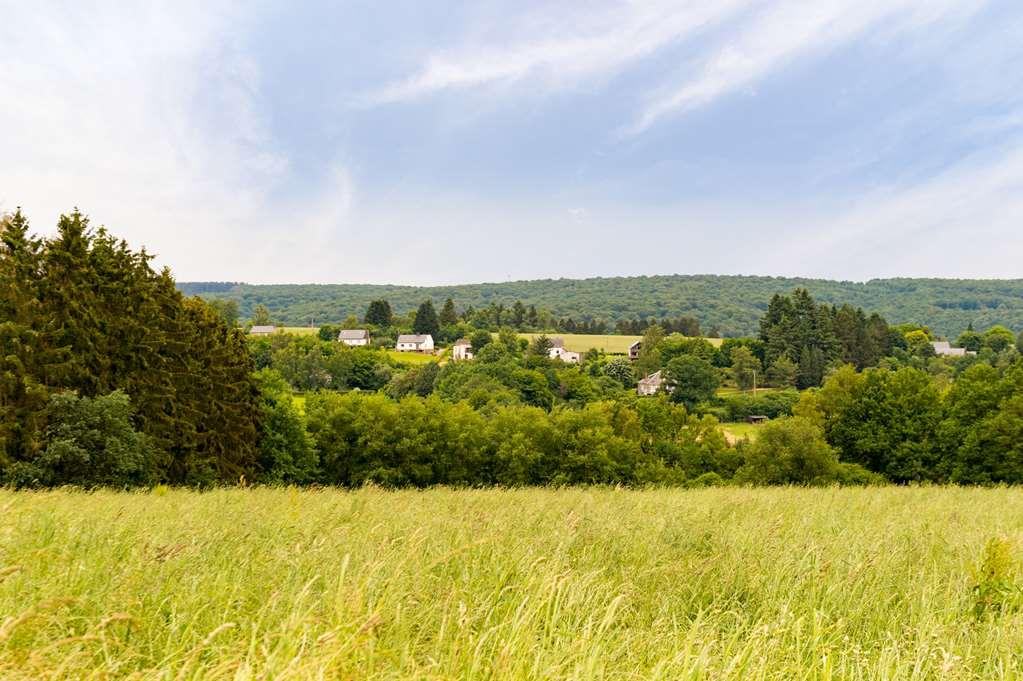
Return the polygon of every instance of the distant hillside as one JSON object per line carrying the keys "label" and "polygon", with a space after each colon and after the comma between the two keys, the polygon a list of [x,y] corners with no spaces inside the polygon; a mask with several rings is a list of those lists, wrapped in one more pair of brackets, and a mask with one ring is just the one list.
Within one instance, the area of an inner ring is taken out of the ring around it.
{"label": "distant hillside", "polygon": [[972,323],[979,330],[999,323],[1018,331],[1023,328],[1023,280],[886,279],[861,283],[797,278],[699,275],[668,275],[664,276],[542,280],[435,287],[342,284],[336,285],[256,285],[210,282],[180,283],[179,287],[185,294],[236,300],[245,319],[259,302],[267,306],[278,320],[289,325],[337,322],[352,313],[361,317],[371,299],[386,298],[397,313],[406,313],[428,297],[438,305],[451,296],[460,308],[500,303],[510,306],[517,300],[548,309],[560,317],[604,319],[613,322],[624,318],[696,316],[705,330],[715,327],[725,336],[755,334],[760,317],[772,295],[806,286],[817,299],[833,303],[848,303],[883,315],[890,323],[924,323],[943,336],[955,336]]}

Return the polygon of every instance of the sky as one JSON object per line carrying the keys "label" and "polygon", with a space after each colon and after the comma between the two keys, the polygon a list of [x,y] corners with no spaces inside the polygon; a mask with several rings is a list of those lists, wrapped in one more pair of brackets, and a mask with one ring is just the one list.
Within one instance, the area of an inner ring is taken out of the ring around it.
{"label": "sky", "polygon": [[507,1],[379,0],[328,2],[182,0],[131,3],[0,0],[0,212],[22,207],[38,234],[53,233],[58,216],[75,208],[172,268],[178,279],[280,283],[386,283],[428,285],[544,278],[695,273],[806,276],[855,280],[899,276],[1023,278],[1023,4],[1016,0],[758,0]]}

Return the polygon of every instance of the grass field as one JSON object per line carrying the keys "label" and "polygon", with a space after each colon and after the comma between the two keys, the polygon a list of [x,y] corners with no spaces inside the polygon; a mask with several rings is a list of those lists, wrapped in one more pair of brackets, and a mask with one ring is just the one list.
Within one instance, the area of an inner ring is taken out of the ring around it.
{"label": "grass field", "polygon": [[392,350],[388,349],[383,351],[391,358],[400,363],[414,365],[426,364],[432,362],[439,361],[439,357],[435,355],[409,352],[400,352],[396,350]]}
{"label": "grass field", "polygon": [[744,438],[748,438],[752,441],[756,440],[763,426],[754,424],[744,423],[723,423],[720,427],[733,442]]}
{"label": "grass field", "polygon": [[296,335],[316,335],[319,330],[317,327],[282,327],[284,332]]}
{"label": "grass field", "polygon": [[[568,334],[558,333],[544,334],[552,338],[556,337],[563,339],[567,350],[578,352],[585,352],[593,348],[609,353],[626,354],[630,345],[637,340],[641,340],[642,336],[609,335]],[[522,333],[518,335],[531,340],[542,334],[530,333]],[[706,339],[717,347],[721,345],[722,339]]]}
{"label": "grass field", "polygon": [[1013,607],[1019,577],[1007,570],[992,602],[1006,605],[977,616],[972,573],[990,539],[1003,537],[1014,559],[1023,541],[1023,490],[918,488],[701,490],[356,491],[232,490],[140,493],[0,492],[0,679],[127,678],[190,679],[1010,679],[1023,672],[1023,618]]}

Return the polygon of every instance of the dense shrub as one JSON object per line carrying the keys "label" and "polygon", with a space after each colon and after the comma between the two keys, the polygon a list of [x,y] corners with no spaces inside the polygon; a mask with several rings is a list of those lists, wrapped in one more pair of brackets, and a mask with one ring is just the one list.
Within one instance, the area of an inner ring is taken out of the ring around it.
{"label": "dense shrub", "polygon": [[777,391],[763,391],[754,396],[750,393],[742,393],[727,395],[721,398],[724,409],[722,416],[725,421],[742,421],[752,415],[763,415],[773,419],[783,416],[792,416],[793,408],[799,400],[800,393],[795,390],[779,390]]}
{"label": "dense shrub", "polygon": [[836,452],[825,440],[822,432],[812,421],[799,417],[788,417],[763,425],[756,441],[746,449],[746,464],[738,471],[737,480],[741,482],[765,485],[788,484],[824,484],[838,481],[838,457]]}
{"label": "dense shrub", "polygon": [[599,402],[577,409],[559,407],[550,412],[528,405],[496,405],[485,414],[464,403],[451,403],[434,396],[423,398],[411,395],[397,401],[378,394],[325,392],[309,397],[307,404],[308,426],[320,454],[323,482],[351,486],[371,482],[388,486],[467,485],[626,484],[677,482],[711,471],[730,476],[738,465],[711,418],[688,417],[682,409],[662,400],[650,400],[635,408],[621,403]]}
{"label": "dense shrub", "polygon": [[47,409],[46,449],[31,462],[23,462],[10,468],[7,474],[7,482],[16,486],[46,486],[61,485],[126,487],[148,484],[156,479],[159,469],[158,454],[150,439],[135,430],[132,424],[133,409],[127,395],[119,391],[93,398],[81,397],[70,391],[51,395]]}

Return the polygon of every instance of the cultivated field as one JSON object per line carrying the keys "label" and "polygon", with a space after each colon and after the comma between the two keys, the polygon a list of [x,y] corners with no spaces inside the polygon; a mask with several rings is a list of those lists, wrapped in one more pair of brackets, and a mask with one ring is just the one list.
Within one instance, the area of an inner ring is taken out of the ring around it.
{"label": "cultivated field", "polygon": [[[562,338],[566,349],[575,352],[585,352],[593,348],[609,353],[618,354],[626,354],[630,345],[637,340],[641,340],[643,336],[612,335],[568,334],[551,332],[546,335],[550,338]],[[530,340],[542,334],[534,333],[520,333],[519,335]],[[721,345],[723,339],[713,338],[707,338],[709,342],[717,347]]]}
{"label": "cultivated field", "polygon": [[290,334],[299,335],[317,335],[319,330],[317,327],[282,327],[283,331]]}
{"label": "cultivated field", "polygon": [[[1018,678],[1023,668],[1023,619],[1016,610],[1015,558],[1023,541],[1023,490],[877,488],[873,489],[664,490],[380,491],[219,490],[206,493],[158,490],[153,493],[0,492],[0,679],[86,678],[237,679],[998,679]],[[980,591],[973,591],[974,571],[987,546],[995,547]]]}

